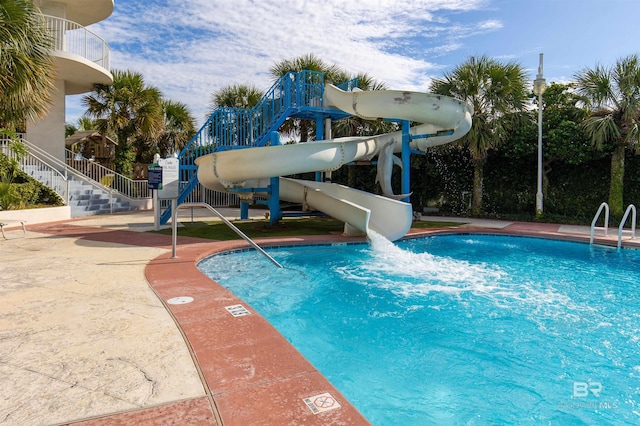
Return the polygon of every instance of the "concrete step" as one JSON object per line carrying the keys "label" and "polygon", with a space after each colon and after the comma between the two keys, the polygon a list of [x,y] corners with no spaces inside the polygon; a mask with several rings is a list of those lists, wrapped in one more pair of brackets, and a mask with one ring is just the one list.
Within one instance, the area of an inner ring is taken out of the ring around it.
{"label": "concrete step", "polygon": [[[135,210],[130,203],[110,193],[80,179],[70,176],[69,185],[69,203],[72,217],[79,217],[98,214],[107,214],[113,212],[123,212]],[[24,167],[23,171],[33,178],[50,187],[51,173],[44,167],[32,165]]]}

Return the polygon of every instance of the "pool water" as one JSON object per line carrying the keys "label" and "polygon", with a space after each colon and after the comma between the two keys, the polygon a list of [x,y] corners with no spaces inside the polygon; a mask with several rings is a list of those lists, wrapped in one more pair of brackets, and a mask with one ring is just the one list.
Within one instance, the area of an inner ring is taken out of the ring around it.
{"label": "pool water", "polygon": [[375,425],[488,424],[640,424],[640,251],[593,247],[584,244],[529,238],[482,235],[452,235],[415,239],[392,243],[373,235],[370,244],[290,247],[267,250],[286,268],[275,269],[257,251],[247,251],[210,257],[198,265],[203,272],[238,295],[268,320]]}

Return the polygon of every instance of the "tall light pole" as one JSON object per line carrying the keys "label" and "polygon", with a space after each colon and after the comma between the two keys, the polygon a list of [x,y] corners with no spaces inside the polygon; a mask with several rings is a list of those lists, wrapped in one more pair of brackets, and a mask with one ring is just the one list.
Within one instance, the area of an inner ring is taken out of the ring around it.
{"label": "tall light pole", "polygon": [[538,167],[537,182],[536,205],[536,216],[542,215],[543,211],[543,203],[542,180],[543,165],[542,142],[542,113],[543,109],[542,96],[546,88],[546,82],[543,76],[543,53],[540,52],[538,73],[534,82],[533,92],[538,98]]}

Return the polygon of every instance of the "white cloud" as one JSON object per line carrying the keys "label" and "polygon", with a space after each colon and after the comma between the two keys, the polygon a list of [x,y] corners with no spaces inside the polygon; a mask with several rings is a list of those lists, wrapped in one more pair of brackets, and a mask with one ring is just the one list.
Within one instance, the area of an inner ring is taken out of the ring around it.
{"label": "white cloud", "polygon": [[[111,69],[131,69],[142,73],[146,82],[159,87],[165,97],[187,103],[200,123],[206,114],[212,91],[230,84],[247,83],[266,89],[273,83],[268,73],[270,67],[279,61],[311,53],[352,73],[364,71],[395,89],[425,90],[433,75],[442,68],[426,58],[461,48],[465,38],[480,32],[493,31],[501,26],[497,20],[463,24],[452,22],[446,12],[465,12],[485,7],[485,0],[368,0],[297,0],[267,1],[237,0],[205,0],[154,2],[144,0],[116,1],[114,14],[107,20],[92,26],[93,30],[107,40],[112,46]],[[79,110],[72,99],[69,110]]]}
{"label": "white cloud", "polygon": [[490,21],[486,21],[482,22],[477,26],[479,30],[485,30],[483,31],[490,30],[495,30],[500,29],[504,26],[503,25],[500,21],[496,20],[488,20]]}

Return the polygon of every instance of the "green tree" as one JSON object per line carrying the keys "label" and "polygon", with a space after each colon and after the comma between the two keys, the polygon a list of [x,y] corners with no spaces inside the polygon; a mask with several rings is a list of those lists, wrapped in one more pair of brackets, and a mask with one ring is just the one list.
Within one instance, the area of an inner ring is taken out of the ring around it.
{"label": "green tree", "polygon": [[196,126],[195,120],[188,106],[184,103],[170,100],[163,100],[162,106],[164,121],[163,129],[160,136],[158,144],[160,148],[160,154],[165,157],[173,153],[178,152],[183,149],[196,132],[195,126]]}
{"label": "green tree", "polygon": [[65,138],[70,136],[78,132],[79,130],[77,126],[71,123],[65,123]]}
{"label": "green tree", "polygon": [[638,153],[640,137],[639,123],[640,119],[640,58],[637,53],[618,60],[615,65],[609,68],[599,65],[592,69],[586,68],[576,74],[577,91],[582,96],[589,111],[589,115],[584,122],[584,128],[593,143],[597,148],[602,149],[609,145],[613,147],[611,159],[609,198],[608,202],[612,215],[619,217],[623,215],[623,198],[625,163],[625,155],[628,148]]}
{"label": "green tree", "polygon": [[162,130],[163,124],[162,95],[156,87],[146,85],[143,76],[139,73],[127,70],[113,70],[112,74],[114,79],[112,84],[94,84],[92,93],[83,97],[82,102],[87,109],[85,115],[94,118],[98,130],[104,134],[114,134],[117,142],[115,157],[116,172],[126,174],[131,174],[133,161],[135,157],[134,142],[137,138],[151,140],[159,135]]}
{"label": "green tree", "polygon": [[77,124],[78,131],[83,131],[96,130],[97,128],[97,124],[95,120],[96,119],[90,119],[92,118],[85,116],[78,117]]}
{"label": "green tree", "polygon": [[53,43],[44,18],[39,9],[32,0],[0,0],[0,127],[23,128],[27,120],[32,120],[45,114],[49,108],[55,75],[53,61],[49,54]]}
{"label": "green tree", "polygon": [[162,128],[156,137],[152,138],[137,138],[135,143],[136,149],[136,162],[141,163],[150,163],[153,159],[154,154],[158,153],[161,157],[165,158],[182,149],[189,141],[195,133],[195,121],[191,112],[186,104],[180,102],[169,100],[162,100],[163,123]]}
{"label": "green tree", "polygon": [[96,130],[97,126],[94,120],[86,116],[82,116],[77,119],[76,123],[65,123],[65,137],[71,136],[79,131],[83,131]]}
{"label": "green tree", "polygon": [[7,140],[8,153],[0,152],[0,210],[18,209],[22,207],[24,203],[14,183],[15,176],[20,169],[20,160],[26,156],[28,152],[27,148],[19,139],[13,130],[0,129],[0,138]]}
{"label": "green tree", "polygon": [[[591,160],[597,157],[581,127],[582,122],[586,116],[586,110],[579,106],[581,99],[573,90],[574,84],[564,84],[552,83],[545,91],[543,95],[543,190],[544,198],[547,199],[549,190],[549,175],[555,163],[565,163],[575,165]],[[538,139],[538,115],[536,111],[516,112],[521,118],[518,125],[513,127],[507,141],[503,146],[502,153],[508,158],[519,158],[537,155]],[[535,102],[536,96],[531,92],[530,96]]]}
{"label": "green tree", "polygon": [[276,80],[290,72],[299,72],[305,70],[323,72],[325,76],[325,83],[340,83],[347,80],[340,80],[345,76],[345,72],[341,68],[334,64],[330,64],[313,54],[307,54],[295,58],[282,60],[273,65],[270,69],[270,73],[274,78]]}
{"label": "green tree", "polygon": [[[333,124],[332,131],[333,137],[364,136],[369,136],[391,132],[397,130],[397,125],[388,121],[378,120],[366,120],[359,117],[352,116],[338,121]],[[388,90],[386,83],[377,80],[367,73],[361,72],[354,76],[350,76],[346,74],[337,76],[340,82],[344,82],[357,78],[357,87],[362,90],[367,91]]]}
{"label": "green tree", "polygon": [[[355,116],[351,116],[332,123],[332,138],[355,136],[371,136],[395,131],[399,128],[396,123],[380,120],[368,120]],[[372,192],[375,191],[375,168],[354,166],[349,166],[347,170],[347,180],[346,184],[351,187]],[[383,82],[377,80],[367,73],[361,72],[354,76],[343,74],[337,74],[333,77],[338,81],[343,82],[357,78],[357,87],[362,90],[366,91],[387,90],[388,86]]]}
{"label": "green tree", "polygon": [[505,140],[513,121],[504,118],[509,114],[524,110],[527,97],[525,88],[526,76],[522,67],[515,62],[501,63],[484,55],[478,58],[472,57],[445,75],[432,81],[431,92],[454,97],[469,102],[474,108],[472,128],[458,143],[463,145],[469,150],[474,166],[474,172],[472,202],[472,214],[477,215],[482,214],[483,174],[489,150],[496,147]]}
{"label": "green tree", "polygon": [[587,111],[579,106],[581,99],[573,90],[574,84],[564,84],[552,83],[545,91],[543,95],[543,151],[545,159],[546,167],[550,167],[553,162],[562,161],[571,164],[579,164],[593,159],[593,151],[589,145],[588,139],[581,128],[581,124],[586,117]]}
{"label": "green tree", "polygon": [[[210,114],[219,108],[229,108],[250,109],[256,106],[260,101],[263,95],[263,91],[252,85],[236,84],[223,87],[211,94]],[[241,130],[247,125],[246,121],[250,116],[241,112],[237,114],[232,114],[225,118],[218,116],[217,118],[225,121],[225,126],[231,126],[235,129],[232,133],[234,134],[234,138],[239,138],[239,135],[244,134]],[[237,140],[236,143],[244,144],[250,142]]]}
{"label": "green tree", "polygon": [[[320,72],[324,73],[324,79],[325,83],[338,83],[337,79],[345,77],[346,73],[335,64],[331,65],[313,54],[309,54],[290,59],[286,59],[276,63],[269,70],[275,81],[290,72],[299,72],[305,70]],[[315,137],[315,126],[310,125],[310,120],[294,119],[296,120],[287,120],[280,131],[291,136],[299,136],[301,142],[305,142]],[[342,79],[340,82],[347,81]]]}
{"label": "green tree", "polygon": [[549,176],[556,164],[562,164],[579,165],[600,157],[592,147],[581,125],[586,116],[587,111],[579,106],[580,98],[574,91],[574,85],[553,83],[545,91],[543,95],[543,195],[546,200],[549,196]]}
{"label": "green tree", "polygon": [[253,108],[261,99],[264,93],[259,89],[252,85],[235,84],[233,85],[225,86],[213,92],[211,97],[210,112],[212,113],[219,107],[248,108]]}

